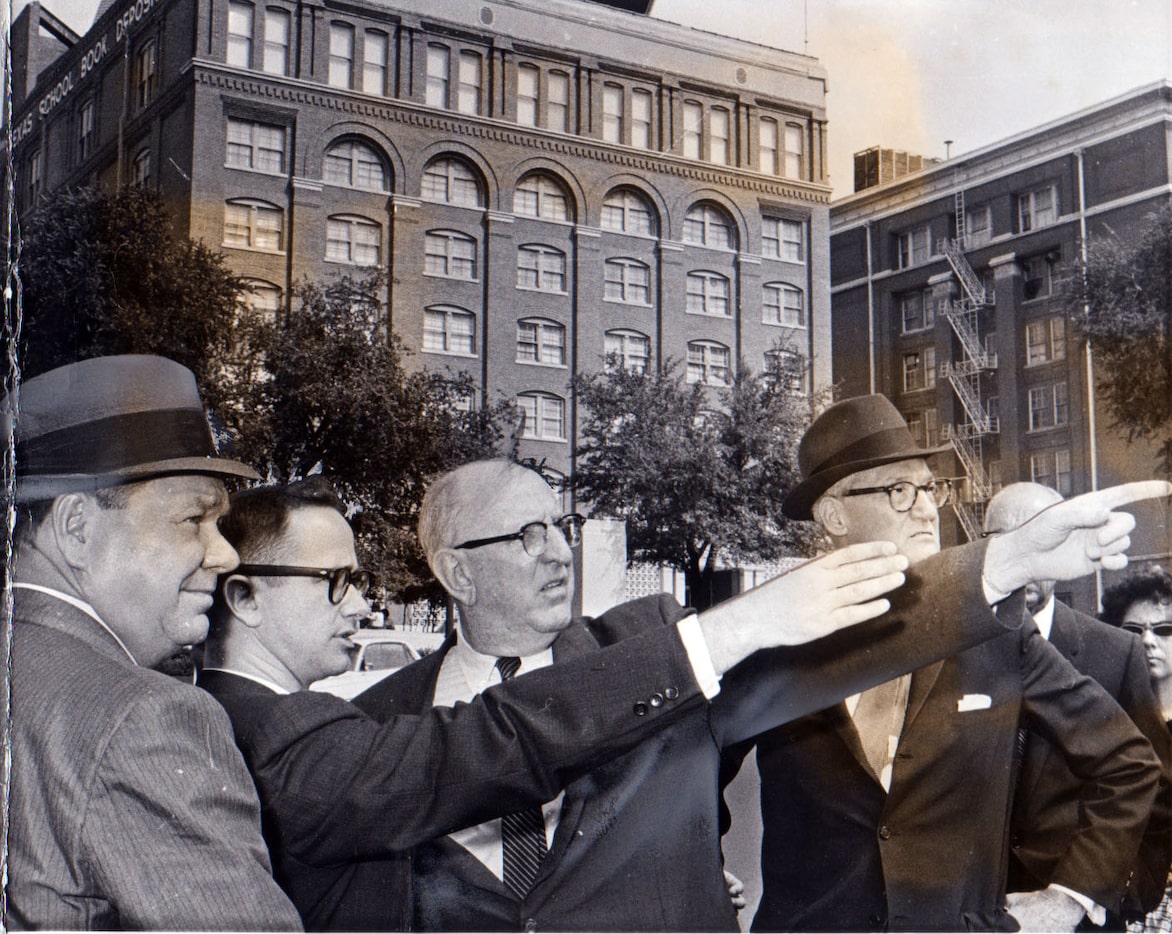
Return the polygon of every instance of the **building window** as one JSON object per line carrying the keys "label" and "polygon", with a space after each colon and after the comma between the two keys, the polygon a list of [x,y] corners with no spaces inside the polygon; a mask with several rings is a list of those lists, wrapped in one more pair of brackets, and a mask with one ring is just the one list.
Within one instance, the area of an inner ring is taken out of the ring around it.
{"label": "building window", "polygon": [[1050,486],[1066,497],[1072,493],[1071,458],[1069,449],[1058,449],[1030,455],[1031,478],[1034,482]]}
{"label": "building window", "polygon": [[612,84],[607,84],[603,86],[602,101],[603,118],[602,137],[604,141],[615,143],[622,143],[624,139],[623,131],[624,127],[624,89],[620,86]]}
{"label": "building window", "polygon": [[560,132],[570,132],[570,76],[563,72],[552,72],[548,75],[547,112],[548,125],[550,129]]}
{"label": "building window", "polygon": [[279,287],[263,280],[250,279],[244,281],[244,287],[240,296],[240,306],[267,323],[275,325],[281,306],[282,293]]}
{"label": "building window", "polygon": [[354,57],[355,29],[352,25],[334,22],[330,25],[329,48],[328,82],[330,86],[345,89],[352,89],[352,80]]}
{"label": "building window", "polygon": [[936,362],[936,352],[934,347],[927,347],[920,350],[903,355],[903,390],[907,392],[934,388],[936,384],[937,373]]}
{"label": "building window", "polygon": [[517,337],[516,362],[553,366],[564,366],[566,357],[566,328],[560,324],[546,319],[531,318],[518,320]]}
{"label": "building window", "polygon": [[229,118],[227,122],[227,141],[226,166],[279,174],[285,172],[286,129],[282,127]]}
{"label": "building window", "polygon": [[656,232],[655,216],[647,199],[641,194],[630,188],[619,188],[608,193],[604,200],[601,213],[601,225],[603,229],[618,232],[648,236],[654,236]]}
{"label": "building window", "polygon": [[803,291],[793,286],[782,283],[765,283],[763,287],[763,323],[780,325],[797,328],[806,328],[806,317]]}
{"label": "building window", "polygon": [[715,386],[728,386],[730,378],[730,351],[727,346],[713,341],[692,341],[687,344],[687,372],[686,377],[688,383],[700,383]]}
{"label": "building window", "polygon": [[1029,407],[1029,422],[1031,431],[1042,430],[1069,425],[1069,406],[1068,385],[1066,381],[1051,383],[1030,388],[1028,393]]}
{"label": "building window", "polygon": [[926,262],[931,257],[931,235],[929,225],[924,225],[913,230],[902,233],[897,236],[898,251],[898,268],[903,269]]}
{"label": "building window", "polygon": [[800,354],[789,350],[776,349],[764,353],[764,375],[772,382],[791,394],[804,396],[807,392],[806,365],[805,358]]}
{"label": "building window", "polygon": [[424,172],[422,183],[422,197],[461,206],[478,207],[483,206],[482,189],[476,174],[468,165],[461,160],[450,158],[440,158],[428,164]]}
{"label": "building window", "polygon": [[1023,297],[1026,301],[1051,295],[1054,289],[1055,270],[1060,254],[1055,250],[1045,254],[1026,258],[1022,261],[1023,275]]}
{"label": "building window", "polygon": [[653,100],[652,93],[644,89],[634,89],[631,93],[631,137],[630,144],[635,147],[649,150],[652,146]]}
{"label": "building window", "polygon": [[95,118],[96,108],[93,100],[89,100],[82,105],[78,113],[78,161],[82,162],[89,158],[93,151],[95,135]]}
{"label": "building window", "polygon": [[531,244],[519,247],[517,265],[517,287],[521,289],[561,293],[566,292],[566,254],[551,247]]}
{"label": "building window", "polygon": [[778,174],[779,168],[779,150],[778,127],[777,121],[768,118],[764,118],[759,121],[758,131],[759,170],[763,173],[774,175]]}
{"label": "building window", "polygon": [[253,38],[253,25],[254,9],[253,4],[234,0],[229,3],[228,21],[227,65],[246,69],[251,68],[251,54]]}
{"label": "building window", "polygon": [[682,144],[684,157],[699,160],[702,156],[702,139],[703,107],[699,103],[691,102],[685,102],[683,106],[683,135]]}
{"label": "building window", "polygon": [[562,185],[550,175],[535,173],[524,178],[518,183],[514,197],[514,210],[516,214],[547,220],[562,221],[569,220],[569,199]]}
{"label": "building window", "polygon": [[139,152],[134,158],[132,164],[132,186],[146,189],[150,187],[151,169],[151,150],[147,148]]}
{"label": "building window", "polygon": [[988,242],[992,237],[992,228],[991,211],[988,205],[965,211],[964,226],[964,248],[969,249],[978,247]]}
{"label": "building window", "polygon": [[1054,224],[1058,219],[1058,208],[1057,187],[1052,185],[1018,196],[1019,229],[1022,233]]}
{"label": "building window", "polygon": [[939,420],[937,410],[929,409],[917,414],[907,417],[908,426],[913,438],[919,446],[936,446],[939,442]]}
{"label": "building window", "polygon": [[687,274],[687,298],[686,309],[689,314],[698,314],[725,317],[730,316],[730,284],[727,278],[717,273],[704,271],[697,271]]}
{"label": "building window", "polygon": [[530,126],[538,126],[538,121],[540,86],[540,71],[536,66],[528,64],[518,65],[517,76],[517,120],[519,124]]}
{"label": "building window", "polygon": [[521,393],[517,396],[518,404],[524,415],[522,438],[532,440],[565,441],[565,400],[553,394],[540,392]]}
{"label": "building window", "polygon": [[264,39],[262,68],[264,72],[277,75],[286,75],[290,74],[289,57],[291,30],[291,16],[288,11],[275,8],[266,8],[264,15]]}
{"label": "building window", "polygon": [[427,47],[425,102],[428,106],[439,108],[448,108],[451,52],[447,47],[433,44]]}
{"label": "building window", "polygon": [[904,295],[899,298],[900,314],[902,325],[902,333],[910,333],[927,329],[934,326],[935,316],[935,307],[931,300],[930,292],[916,292]]}
{"label": "building window", "polygon": [[645,264],[637,260],[625,258],[606,259],[604,270],[604,300],[629,304],[650,305],[650,268]]}
{"label": "building window", "polygon": [[800,179],[804,178],[804,128],[795,124],[786,124],[783,137],[784,141],[783,174],[786,178]]}
{"label": "building window", "polygon": [[42,159],[40,151],[34,151],[30,157],[28,165],[28,191],[29,203],[32,204],[38,200],[42,190]]}
{"label": "building window", "polygon": [[457,308],[438,306],[425,309],[423,341],[422,349],[427,352],[447,353],[468,356],[476,356],[476,340],[475,317],[471,312]]}
{"label": "building window", "polygon": [[342,215],[328,217],[327,224],[326,260],[361,266],[370,266],[377,265],[380,259],[382,230],[380,224],[365,218]]}
{"label": "building window", "polygon": [[243,200],[226,202],[223,246],[257,250],[278,251],[282,250],[283,230],[283,211],[276,206],[262,202]]}
{"label": "building window", "polygon": [[458,83],[457,110],[461,113],[469,115],[481,114],[482,56],[474,52],[461,51],[459,55],[458,70]]}
{"label": "building window", "polygon": [[621,368],[633,373],[641,375],[646,373],[650,357],[650,339],[645,335],[632,330],[617,329],[608,331],[604,334],[604,354],[606,368],[611,370]]}
{"label": "building window", "polygon": [[719,164],[726,165],[730,163],[731,156],[730,139],[730,115],[728,110],[723,108],[713,108],[709,116],[710,137],[709,152],[709,161]]}
{"label": "building window", "polygon": [[805,263],[805,224],[796,220],[768,217],[763,217],[762,222],[762,254],[767,258],[781,259],[790,262]]}
{"label": "building window", "polygon": [[427,232],[425,238],[425,274],[449,278],[472,280],[476,279],[477,244],[475,239],[459,232],[436,230]]}
{"label": "building window", "polygon": [[709,203],[702,202],[689,208],[686,214],[683,227],[683,241],[690,243],[718,249],[735,249],[735,240],[731,221],[723,210]]}
{"label": "building window", "polygon": [[370,146],[365,143],[351,140],[334,144],[325,154],[324,165],[324,180],[332,184],[372,191],[387,191],[386,170],[381,156]]}
{"label": "building window", "polygon": [[136,56],[135,65],[135,98],[138,111],[146,108],[154,99],[157,87],[157,43],[152,40],[143,45]]}
{"label": "building window", "polygon": [[375,30],[366,30],[364,34],[363,53],[363,78],[362,89],[364,93],[381,96],[386,94],[388,57],[388,37],[386,33]]}
{"label": "building window", "polygon": [[1065,327],[1065,318],[1056,316],[1026,324],[1026,338],[1027,366],[1048,363],[1065,359],[1066,354]]}

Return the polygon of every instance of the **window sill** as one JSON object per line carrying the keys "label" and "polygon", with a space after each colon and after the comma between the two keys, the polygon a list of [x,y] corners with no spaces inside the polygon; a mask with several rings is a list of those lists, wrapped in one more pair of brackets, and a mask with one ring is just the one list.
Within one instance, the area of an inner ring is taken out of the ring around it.
{"label": "window sill", "polygon": [[685,311],[685,314],[696,317],[712,318],[722,320],[732,320],[732,314],[719,314],[704,312]]}
{"label": "window sill", "polygon": [[608,304],[617,305],[621,305],[634,308],[643,309],[651,309],[655,306],[651,303],[635,302],[630,302],[619,299],[607,298],[603,297],[603,302]]}
{"label": "window sill", "polygon": [[566,443],[568,439],[563,437],[559,438],[551,438],[531,436],[523,434],[520,439],[524,441],[544,442],[549,443]]}
{"label": "window sill", "polygon": [[278,179],[284,179],[288,176],[285,171],[277,172],[261,169],[225,163],[223,168],[236,171],[246,172],[252,175],[260,175]]}
{"label": "window sill", "polygon": [[557,369],[564,370],[569,368],[566,363],[546,363],[539,361],[515,359],[517,365],[550,369]]}
{"label": "window sill", "polygon": [[534,293],[567,297],[571,294],[567,291],[561,290],[550,290],[517,285],[516,290]]}
{"label": "window sill", "polygon": [[286,250],[276,250],[264,248],[224,243],[222,243],[220,248],[273,256],[282,256],[286,255]]}
{"label": "window sill", "polygon": [[342,266],[359,269],[377,269],[381,264],[381,260],[374,263],[356,263],[352,261],[343,260],[327,257],[323,257],[323,262],[332,265]]}
{"label": "window sill", "polygon": [[475,353],[469,353],[454,351],[420,348],[420,353],[462,358],[463,359],[479,359],[479,355]]}
{"label": "window sill", "polygon": [[805,331],[808,329],[808,325],[804,324],[790,324],[782,322],[763,319],[761,323],[766,326],[784,328],[790,330],[796,330]]}
{"label": "window sill", "polygon": [[424,271],[423,276],[427,278],[432,278],[473,283],[480,283],[479,279],[475,277],[469,277],[449,275],[437,273],[432,273]]}

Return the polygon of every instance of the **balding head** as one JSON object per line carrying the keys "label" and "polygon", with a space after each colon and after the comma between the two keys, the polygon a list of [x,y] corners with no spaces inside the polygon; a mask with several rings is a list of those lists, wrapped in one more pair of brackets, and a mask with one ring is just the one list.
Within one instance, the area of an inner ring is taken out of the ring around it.
{"label": "balding head", "polygon": [[[986,510],[984,530],[988,535],[1010,531],[1019,527],[1047,508],[1063,500],[1063,496],[1051,487],[1032,482],[1018,482],[1005,487],[992,498]],[[1037,611],[1050,599],[1055,587],[1055,581],[1038,581],[1027,585],[1025,592],[1026,604],[1031,613]]]}

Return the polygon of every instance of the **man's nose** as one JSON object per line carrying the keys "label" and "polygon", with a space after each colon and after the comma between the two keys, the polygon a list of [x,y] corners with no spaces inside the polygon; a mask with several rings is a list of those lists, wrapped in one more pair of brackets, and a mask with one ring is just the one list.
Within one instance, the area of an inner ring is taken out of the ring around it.
{"label": "man's nose", "polygon": [[542,559],[555,563],[570,564],[573,559],[572,550],[564,533],[557,526],[551,525],[548,531],[546,549]]}
{"label": "man's nose", "polygon": [[235,549],[220,532],[215,523],[208,523],[205,535],[205,550],[203,562],[203,566],[220,574],[228,573],[239,565],[239,557]]}
{"label": "man's nose", "polygon": [[343,614],[347,617],[366,617],[372,613],[372,608],[367,598],[353,585],[348,585],[342,603]]}
{"label": "man's nose", "polygon": [[938,509],[933,495],[930,489],[923,489],[917,488],[916,493],[916,497],[912,509],[912,513],[916,516],[922,518],[935,518],[938,514]]}

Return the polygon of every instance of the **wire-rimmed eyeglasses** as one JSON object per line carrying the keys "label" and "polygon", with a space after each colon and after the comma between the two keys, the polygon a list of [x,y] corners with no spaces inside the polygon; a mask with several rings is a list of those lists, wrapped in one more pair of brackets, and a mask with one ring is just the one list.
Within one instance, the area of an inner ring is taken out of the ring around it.
{"label": "wire-rimmed eyeglasses", "polygon": [[942,507],[949,501],[952,490],[952,480],[947,478],[939,478],[924,484],[918,485],[910,481],[900,481],[889,485],[854,489],[843,492],[841,496],[853,496],[883,493],[887,495],[892,509],[900,513],[907,513],[913,508],[920,493],[928,495],[937,507]]}
{"label": "wire-rimmed eyeglasses", "polygon": [[532,557],[541,557],[547,549],[549,529],[551,525],[559,530],[570,547],[577,546],[581,541],[581,529],[587,518],[577,514],[568,514],[550,523],[540,521],[528,523],[515,533],[465,541],[452,547],[459,549],[471,549],[497,543],[519,540],[525,552]]}
{"label": "wire-rimmed eyeglasses", "polygon": [[328,593],[330,602],[335,605],[341,604],[345,598],[348,588],[352,586],[360,596],[365,596],[372,580],[371,574],[364,570],[345,567],[331,569],[297,566],[260,564],[241,564],[232,572],[246,575],[269,576],[313,577],[328,581],[329,587]]}

